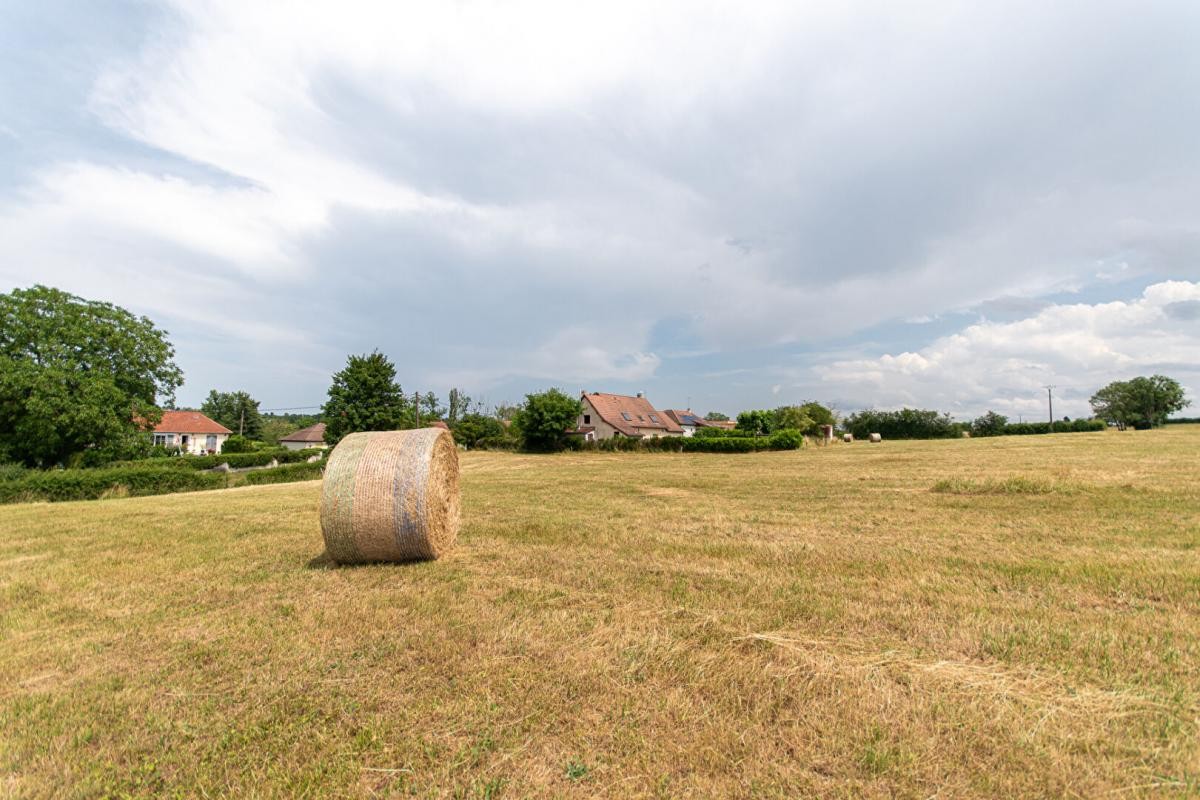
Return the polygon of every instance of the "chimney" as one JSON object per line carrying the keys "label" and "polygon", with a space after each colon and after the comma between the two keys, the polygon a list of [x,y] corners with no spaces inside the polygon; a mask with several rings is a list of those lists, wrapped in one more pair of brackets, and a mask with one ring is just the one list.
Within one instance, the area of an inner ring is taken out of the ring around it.
{"label": "chimney", "polygon": [[636,395],[638,399],[644,398],[644,392],[642,391],[638,391]]}

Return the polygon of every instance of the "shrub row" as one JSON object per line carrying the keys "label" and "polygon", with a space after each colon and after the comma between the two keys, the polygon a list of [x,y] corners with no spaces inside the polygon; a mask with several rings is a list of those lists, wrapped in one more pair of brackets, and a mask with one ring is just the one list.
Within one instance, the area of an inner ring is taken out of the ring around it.
{"label": "shrub row", "polygon": [[294,482],[318,479],[322,477],[324,466],[323,462],[284,465],[271,469],[253,471],[245,475],[245,483],[249,485],[255,485]]}
{"label": "shrub row", "polygon": [[960,436],[962,427],[954,423],[949,415],[930,410],[905,408],[898,411],[865,410],[849,416],[844,422],[844,428],[858,439],[867,439],[871,433],[880,433],[884,440],[956,438]]}
{"label": "shrub row", "polygon": [[119,467],[149,466],[173,468],[188,470],[205,470],[227,463],[234,469],[269,465],[273,460],[283,465],[304,462],[310,457],[325,452],[317,447],[299,450],[290,450],[283,448],[274,449],[240,453],[228,453],[200,456],[187,455],[175,457],[150,459],[128,462],[119,462],[110,466]]}
{"label": "shrub row", "polygon": [[75,500],[97,499],[107,494],[123,496],[140,496],[224,488],[227,484],[227,477],[223,474],[159,467],[138,466],[121,468],[54,470],[42,471],[28,470],[22,478],[0,482],[0,503],[47,501],[51,502]]}
{"label": "shrub row", "polygon": [[1010,423],[1004,426],[1002,430],[1002,435],[1025,435],[1074,432],[1094,432],[1106,430],[1107,425],[1103,420],[1095,419],[1077,419],[1072,421],[1057,421],[1052,424],[1048,422]]}
{"label": "shrub row", "polygon": [[680,436],[640,439],[621,437],[589,442],[577,442],[576,449],[587,451],[614,452],[685,452],[742,453],[766,450],[792,450],[801,448],[805,442],[803,436],[798,430],[782,430],[768,436],[757,437],[747,436],[702,436],[684,437]]}

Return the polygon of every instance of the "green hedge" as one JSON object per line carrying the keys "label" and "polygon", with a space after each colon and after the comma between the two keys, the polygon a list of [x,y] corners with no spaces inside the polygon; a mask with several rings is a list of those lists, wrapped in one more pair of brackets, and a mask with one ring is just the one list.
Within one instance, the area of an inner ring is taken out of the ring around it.
{"label": "green hedge", "polygon": [[700,436],[686,437],[680,436],[640,439],[625,437],[619,437],[580,444],[578,449],[589,451],[614,452],[683,452],[742,453],[769,450],[790,450],[802,448],[804,441],[803,435],[795,430],[782,430],[768,436],[755,437],[743,435],[731,436]]}
{"label": "green hedge", "polygon": [[143,466],[105,469],[80,469],[37,471],[29,470],[22,478],[0,482],[0,503],[44,501],[54,502],[61,501],[96,499],[108,493],[132,496],[141,496],[224,488],[228,482],[224,474],[167,468]]}
{"label": "green hedge", "polygon": [[314,455],[323,453],[323,449],[315,448],[292,450],[276,448],[244,453],[235,453],[200,456],[185,455],[166,459],[161,458],[130,462],[119,462],[109,466],[118,467],[152,466],[192,470],[205,470],[227,463],[234,469],[269,465],[273,460],[281,464],[290,464],[304,462]]}
{"label": "green hedge", "polygon": [[1107,425],[1103,420],[1095,419],[1078,419],[1071,421],[1057,421],[1052,424],[1048,422],[1010,423],[1004,426],[1001,435],[1027,435],[1074,432],[1094,432],[1106,430]]}
{"label": "green hedge", "polygon": [[321,478],[324,466],[323,462],[292,464],[269,469],[253,471],[245,474],[245,483],[249,485],[255,485],[292,482],[312,480]]}

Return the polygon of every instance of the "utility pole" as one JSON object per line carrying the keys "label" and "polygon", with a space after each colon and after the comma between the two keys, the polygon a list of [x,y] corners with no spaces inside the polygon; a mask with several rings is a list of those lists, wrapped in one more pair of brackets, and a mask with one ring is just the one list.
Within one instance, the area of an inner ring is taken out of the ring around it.
{"label": "utility pole", "polygon": [[414,407],[416,428],[420,428],[420,395],[419,391],[414,391]]}
{"label": "utility pole", "polygon": [[1049,414],[1049,420],[1052,426],[1054,422],[1053,406],[1052,391],[1055,385],[1048,385],[1044,387],[1048,391]]}
{"label": "utility pole", "polygon": [[239,436],[242,436],[244,431],[244,406],[240,409],[239,430]]}

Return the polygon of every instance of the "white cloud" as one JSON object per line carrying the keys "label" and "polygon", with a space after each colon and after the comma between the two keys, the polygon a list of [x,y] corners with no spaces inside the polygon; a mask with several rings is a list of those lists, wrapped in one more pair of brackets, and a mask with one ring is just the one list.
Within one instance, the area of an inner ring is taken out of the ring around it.
{"label": "white cloud", "polygon": [[1182,381],[1193,398],[1200,398],[1200,320],[1172,310],[1200,300],[1200,282],[1168,281],[1147,286],[1141,297],[1127,302],[1052,305],[1025,319],[1003,323],[983,321],[938,339],[919,351],[839,361],[815,369],[826,388],[863,399],[861,404],[894,407],[909,404],[948,410],[967,417],[991,408],[1003,413],[1036,417],[1046,412],[1044,385],[1057,385],[1056,414],[1087,415],[1087,398],[1100,387],[1113,380],[1161,371]]}
{"label": "white cloud", "polygon": [[[110,155],[69,153],[26,167],[27,182],[0,202],[0,281],[14,286],[34,279],[127,304],[210,334],[215,342],[236,333],[259,359],[308,358],[319,374],[334,353],[379,347],[405,353],[404,371],[422,380],[647,380],[671,351],[721,353],[848,336],[890,321],[932,322],[953,309],[1035,306],[1038,296],[1103,282],[1198,276],[1200,228],[1190,211],[1200,178],[1190,109],[1163,100],[1186,95],[1198,61],[1187,34],[1194,10],[1164,3],[1131,18],[1122,4],[1096,2],[1084,19],[1069,8],[1029,1],[997,10],[935,3],[889,16],[870,3],[608,3],[590,8],[564,3],[246,3],[233,0],[178,0],[137,50],[100,65],[88,90],[88,109],[123,145]],[[925,375],[933,366],[900,356],[862,375]],[[653,341],[667,319],[682,320],[684,348]]]}

